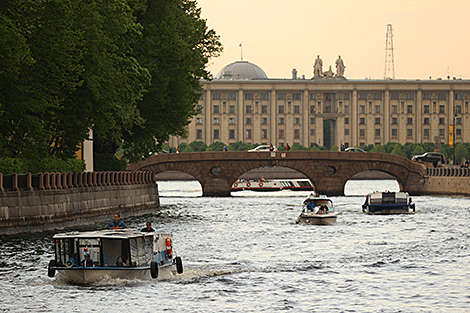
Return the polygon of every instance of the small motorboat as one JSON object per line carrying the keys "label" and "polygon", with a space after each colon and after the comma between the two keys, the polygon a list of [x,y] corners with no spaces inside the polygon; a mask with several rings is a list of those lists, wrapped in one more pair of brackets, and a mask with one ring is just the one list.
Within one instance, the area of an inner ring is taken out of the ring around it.
{"label": "small motorboat", "polygon": [[322,225],[330,225],[335,224],[338,214],[334,212],[334,208],[332,200],[323,195],[316,195],[312,193],[304,202],[303,209],[296,221],[297,224]]}
{"label": "small motorboat", "polygon": [[178,274],[183,273],[183,265],[180,257],[176,256],[173,246],[173,236],[167,233],[145,232],[128,229],[104,230],[85,232],[72,232],[57,234],[53,236],[55,251],[55,258],[49,262],[48,271],[48,277],[55,277],[56,270],[66,282],[81,284],[90,284],[101,280],[107,277],[114,278],[137,279],[166,279],[174,277],[175,267]]}
{"label": "small motorboat", "polygon": [[257,180],[240,179],[233,183],[232,186],[231,191],[241,191],[245,190],[258,191],[278,191],[282,190],[301,191],[312,191],[315,189],[309,179],[293,179],[271,180],[263,180],[265,179]]}
{"label": "small motorboat", "polygon": [[415,205],[407,192],[375,191],[367,195],[364,203],[362,206],[362,211],[367,214],[379,215],[380,214],[413,214],[415,211]]}

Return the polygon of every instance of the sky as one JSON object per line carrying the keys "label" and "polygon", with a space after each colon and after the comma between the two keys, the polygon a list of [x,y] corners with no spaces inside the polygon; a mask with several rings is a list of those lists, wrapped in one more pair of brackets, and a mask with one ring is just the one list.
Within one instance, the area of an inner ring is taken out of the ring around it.
{"label": "sky", "polygon": [[335,62],[340,54],[346,67],[344,76],[349,79],[383,79],[385,73],[386,43],[387,25],[391,23],[393,30],[393,54],[395,79],[445,79],[449,76],[464,79],[470,79],[470,0],[290,0],[197,0],[199,6],[202,10],[202,18],[206,19],[208,27],[216,31],[224,47],[224,51],[221,56],[210,60],[208,68],[214,76],[226,65],[242,59],[255,64],[264,70],[269,78],[291,78],[292,69],[296,69],[299,76],[312,77],[314,60],[318,54],[323,61],[323,70],[327,71],[330,65],[335,73]]}

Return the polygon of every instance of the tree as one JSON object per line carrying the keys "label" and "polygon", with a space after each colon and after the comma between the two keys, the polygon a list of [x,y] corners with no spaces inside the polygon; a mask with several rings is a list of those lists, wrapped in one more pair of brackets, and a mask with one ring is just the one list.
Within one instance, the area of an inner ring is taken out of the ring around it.
{"label": "tree", "polygon": [[151,84],[148,88],[142,100],[138,102],[138,108],[141,115],[144,119],[143,123],[134,125],[132,129],[124,137],[127,158],[132,161],[138,161],[149,150],[156,150],[155,145],[160,146],[169,139],[170,135],[181,136],[185,135],[185,128],[190,122],[190,118],[197,113],[195,105],[200,97],[201,86],[199,82],[202,79],[210,79],[209,73],[205,68],[210,58],[218,55],[223,50],[219,38],[213,30],[208,29],[206,22],[200,17],[201,11],[196,5],[196,0],[163,0],[141,1],[133,0],[131,4],[138,21],[143,27],[143,37],[133,45],[133,54],[141,65],[148,69],[151,76]]}
{"label": "tree", "polygon": [[225,145],[223,142],[218,142],[220,141],[216,142],[210,145],[209,146],[206,150],[207,151],[223,151],[223,149]]}
{"label": "tree", "polygon": [[396,144],[391,152],[391,154],[400,156],[405,157],[406,157],[406,154],[402,145],[398,144]]}
{"label": "tree", "polygon": [[188,145],[192,147],[193,151],[197,152],[201,152],[206,151],[207,147],[207,145],[202,141],[196,141],[192,142]]}

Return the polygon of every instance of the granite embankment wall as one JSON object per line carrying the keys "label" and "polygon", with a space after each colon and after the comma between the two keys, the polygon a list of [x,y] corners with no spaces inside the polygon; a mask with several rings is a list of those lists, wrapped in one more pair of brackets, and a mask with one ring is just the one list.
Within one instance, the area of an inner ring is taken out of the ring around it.
{"label": "granite embankment wall", "polygon": [[159,209],[159,199],[157,186],[154,182],[154,172],[91,172],[87,173],[48,173],[36,175],[0,175],[0,234],[12,234],[24,232],[34,232],[57,229],[73,226],[90,224],[102,220],[110,221],[115,213],[120,213],[122,217],[145,214]]}
{"label": "granite embankment wall", "polygon": [[426,174],[421,182],[422,184],[422,190],[421,195],[431,195],[454,196],[463,196],[467,197],[470,196],[470,168],[460,168],[456,167],[452,168],[432,168],[428,167],[426,170]]}

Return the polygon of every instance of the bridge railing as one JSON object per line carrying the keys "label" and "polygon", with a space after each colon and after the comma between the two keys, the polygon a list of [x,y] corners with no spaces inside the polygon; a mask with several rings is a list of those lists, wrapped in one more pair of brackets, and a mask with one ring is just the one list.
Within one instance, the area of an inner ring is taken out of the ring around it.
{"label": "bridge railing", "polygon": [[117,185],[130,185],[154,183],[155,174],[151,171],[123,171],[118,172],[76,172],[60,173],[18,174],[14,173],[10,175],[4,175],[0,172],[0,192],[7,191],[24,191],[43,190],[64,189],[90,187],[110,186]]}
{"label": "bridge railing", "polygon": [[470,168],[427,168],[427,173],[425,173],[429,176],[443,176],[450,177],[448,176],[457,177],[465,177],[470,176]]}

